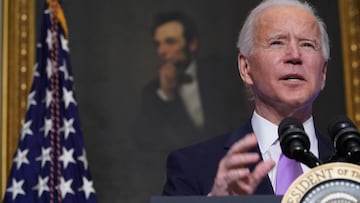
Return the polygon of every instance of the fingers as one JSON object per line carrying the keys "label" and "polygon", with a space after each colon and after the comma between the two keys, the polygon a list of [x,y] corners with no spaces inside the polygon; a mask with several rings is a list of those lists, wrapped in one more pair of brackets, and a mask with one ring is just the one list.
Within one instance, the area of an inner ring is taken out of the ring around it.
{"label": "fingers", "polygon": [[232,153],[246,152],[251,149],[257,145],[257,139],[254,133],[253,133],[246,135],[244,138],[234,143],[227,154]]}
{"label": "fingers", "polygon": [[251,149],[257,146],[257,140],[255,134],[251,133],[240,140],[233,145],[228,152],[224,158],[220,161],[218,170],[214,185],[211,194],[216,195],[230,195],[251,194],[254,192],[257,186],[261,181],[275,165],[275,162],[271,160],[266,161],[262,161],[257,164],[255,168],[251,173],[247,166],[258,162],[260,158],[260,154],[253,152],[247,152]]}
{"label": "fingers", "polygon": [[230,169],[235,168],[243,167],[247,165],[256,163],[260,158],[258,153],[252,152],[246,152],[257,145],[257,141],[256,137],[254,133],[252,133],[247,135],[242,139],[233,144],[226,155],[222,160],[220,163],[220,169],[224,168],[225,171]]}
{"label": "fingers", "polygon": [[238,184],[234,188],[234,192],[237,194],[253,194],[255,190],[259,184],[263,179],[275,165],[275,162],[272,160],[266,160],[268,161],[263,161],[259,162],[252,173],[247,176],[247,179],[241,180],[239,180],[235,183]]}
{"label": "fingers", "polygon": [[161,79],[165,79],[166,82],[173,81],[176,79],[176,69],[174,65],[170,63],[166,63],[162,65],[159,71],[160,77]]}
{"label": "fingers", "polygon": [[164,63],[159,70],[160,85],[160,89],[166,94],[168,95],[172,94],[177,85],[177,75],[175,66],[171,63]]}
{"label": "fingers", "polygon": [[275,165],[275,161],[271,160],[266,160],[261,162],[256,166],[251,175],[253,183],[253,184],[258,185],[261,181],[270,171]]}
{"label": "fingers", "polygon": [[228,172],[224,178],[228,185],[229,184],[230,184],[237,181],[237,180],[246,178],[250,173],[250,170],[247,168],[240,168],[236,169],[233,169],[228,171]]}
{"label": "fingers", "polygon": [[259,184],[263,179],[275,165],[275,162],[272,160],[268,160],[266,161],[262,161],[258,163],[253,172],[248,174],[249,175],[242,175],[242,178],[237,180],[235,183],[232,183],[232,191],[236,194],[253,194],[255,190]]}
{"label": "fingers", "polygon": [[258,153],[239,153],[235,154],[231,154],[227,155],[225,161],[224,159],[224,164],[227,169],[237,168],[245,166],[251,164],[256,163],[260,158],[258,154]]}

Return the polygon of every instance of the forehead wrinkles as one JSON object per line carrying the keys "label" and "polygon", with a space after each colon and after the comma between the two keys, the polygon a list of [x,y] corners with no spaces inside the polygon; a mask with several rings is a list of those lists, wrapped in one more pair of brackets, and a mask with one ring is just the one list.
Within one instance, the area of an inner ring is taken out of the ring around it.
{"label": "forehead wrinkles", "polygon": [[292,6],[275,6],[266,9],[260,13],[257,17],[255,25],[255,34],[256,38],[255,41],[260,41],[275,37],[276,35],[284,37],[284,36],[288,36],[291,34],[295,35],[295,37],[302,39],[306,39],[315,40],[320,43],[320,32],[316,18],[312,14],[305,10],[301,8]]}

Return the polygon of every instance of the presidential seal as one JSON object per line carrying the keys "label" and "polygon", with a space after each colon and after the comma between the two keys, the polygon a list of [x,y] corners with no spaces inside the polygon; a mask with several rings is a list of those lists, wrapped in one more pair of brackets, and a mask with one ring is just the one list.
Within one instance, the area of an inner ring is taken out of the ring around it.
{"label": "presidential seal", "polygon": [[360,203],[360,166],[354,164],[339,162],[321,165],[314,168],[308,172],[303,174],[294,181],[289,188],[282,199],[282,203]]}

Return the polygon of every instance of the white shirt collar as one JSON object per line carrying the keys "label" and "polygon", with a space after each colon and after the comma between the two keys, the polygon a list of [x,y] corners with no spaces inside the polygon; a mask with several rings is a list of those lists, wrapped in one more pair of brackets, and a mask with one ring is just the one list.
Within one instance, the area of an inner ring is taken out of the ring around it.
{"label": "white shirt collar", "polygon": [[196,79],[196,71],[197,65],[195,61],[196,60],[192,60],[190,64],[188,66],[185,71],[185,73],[191,76],[192,76],[193,79]]}
{"label": "white shirt collar", "polygon": [[[259,115],[254,111],[251,121],[253,129],[254,132],[257,138],[259,147],[262,154],[266,153],[269,149],[271,145],[275,143],[278,139],[278,126],[272,123]],[[309,138],[311,144],[310,145],[310,151],[315,154],[314,155],[318,157],[318,142],[316,137],[313,119],[312,115],[308,120],[306,120],[303,124],[305,131]]]}
{"label": "white shirt collar", "polygon": [[275,143],[278,138],[278,134],[277,131],[278,127],[274,124],[259,115],[254,111],[251,121],[253,129],[258,141],[258,143],[261,153],[265,153],[270,147],[273,143]]}

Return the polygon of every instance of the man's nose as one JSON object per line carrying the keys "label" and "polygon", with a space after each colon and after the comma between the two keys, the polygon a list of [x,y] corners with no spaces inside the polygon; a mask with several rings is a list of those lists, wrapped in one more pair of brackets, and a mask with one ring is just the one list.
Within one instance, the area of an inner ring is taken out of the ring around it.
{"label": "man's nose", "polygon": [[162,45],[159,45],[157,48],[157,53],[160,57],[164,57],[166,55],[167,51],[167,50],[166,46]]}
{"label": "man's nose", "polygon": [[288,63],[297,64],[301,64],[302,62],[301,56],[301,52],[300,48],[297,43],[291,43],[287,46],[286,53],[287,58],[286,62]]}

